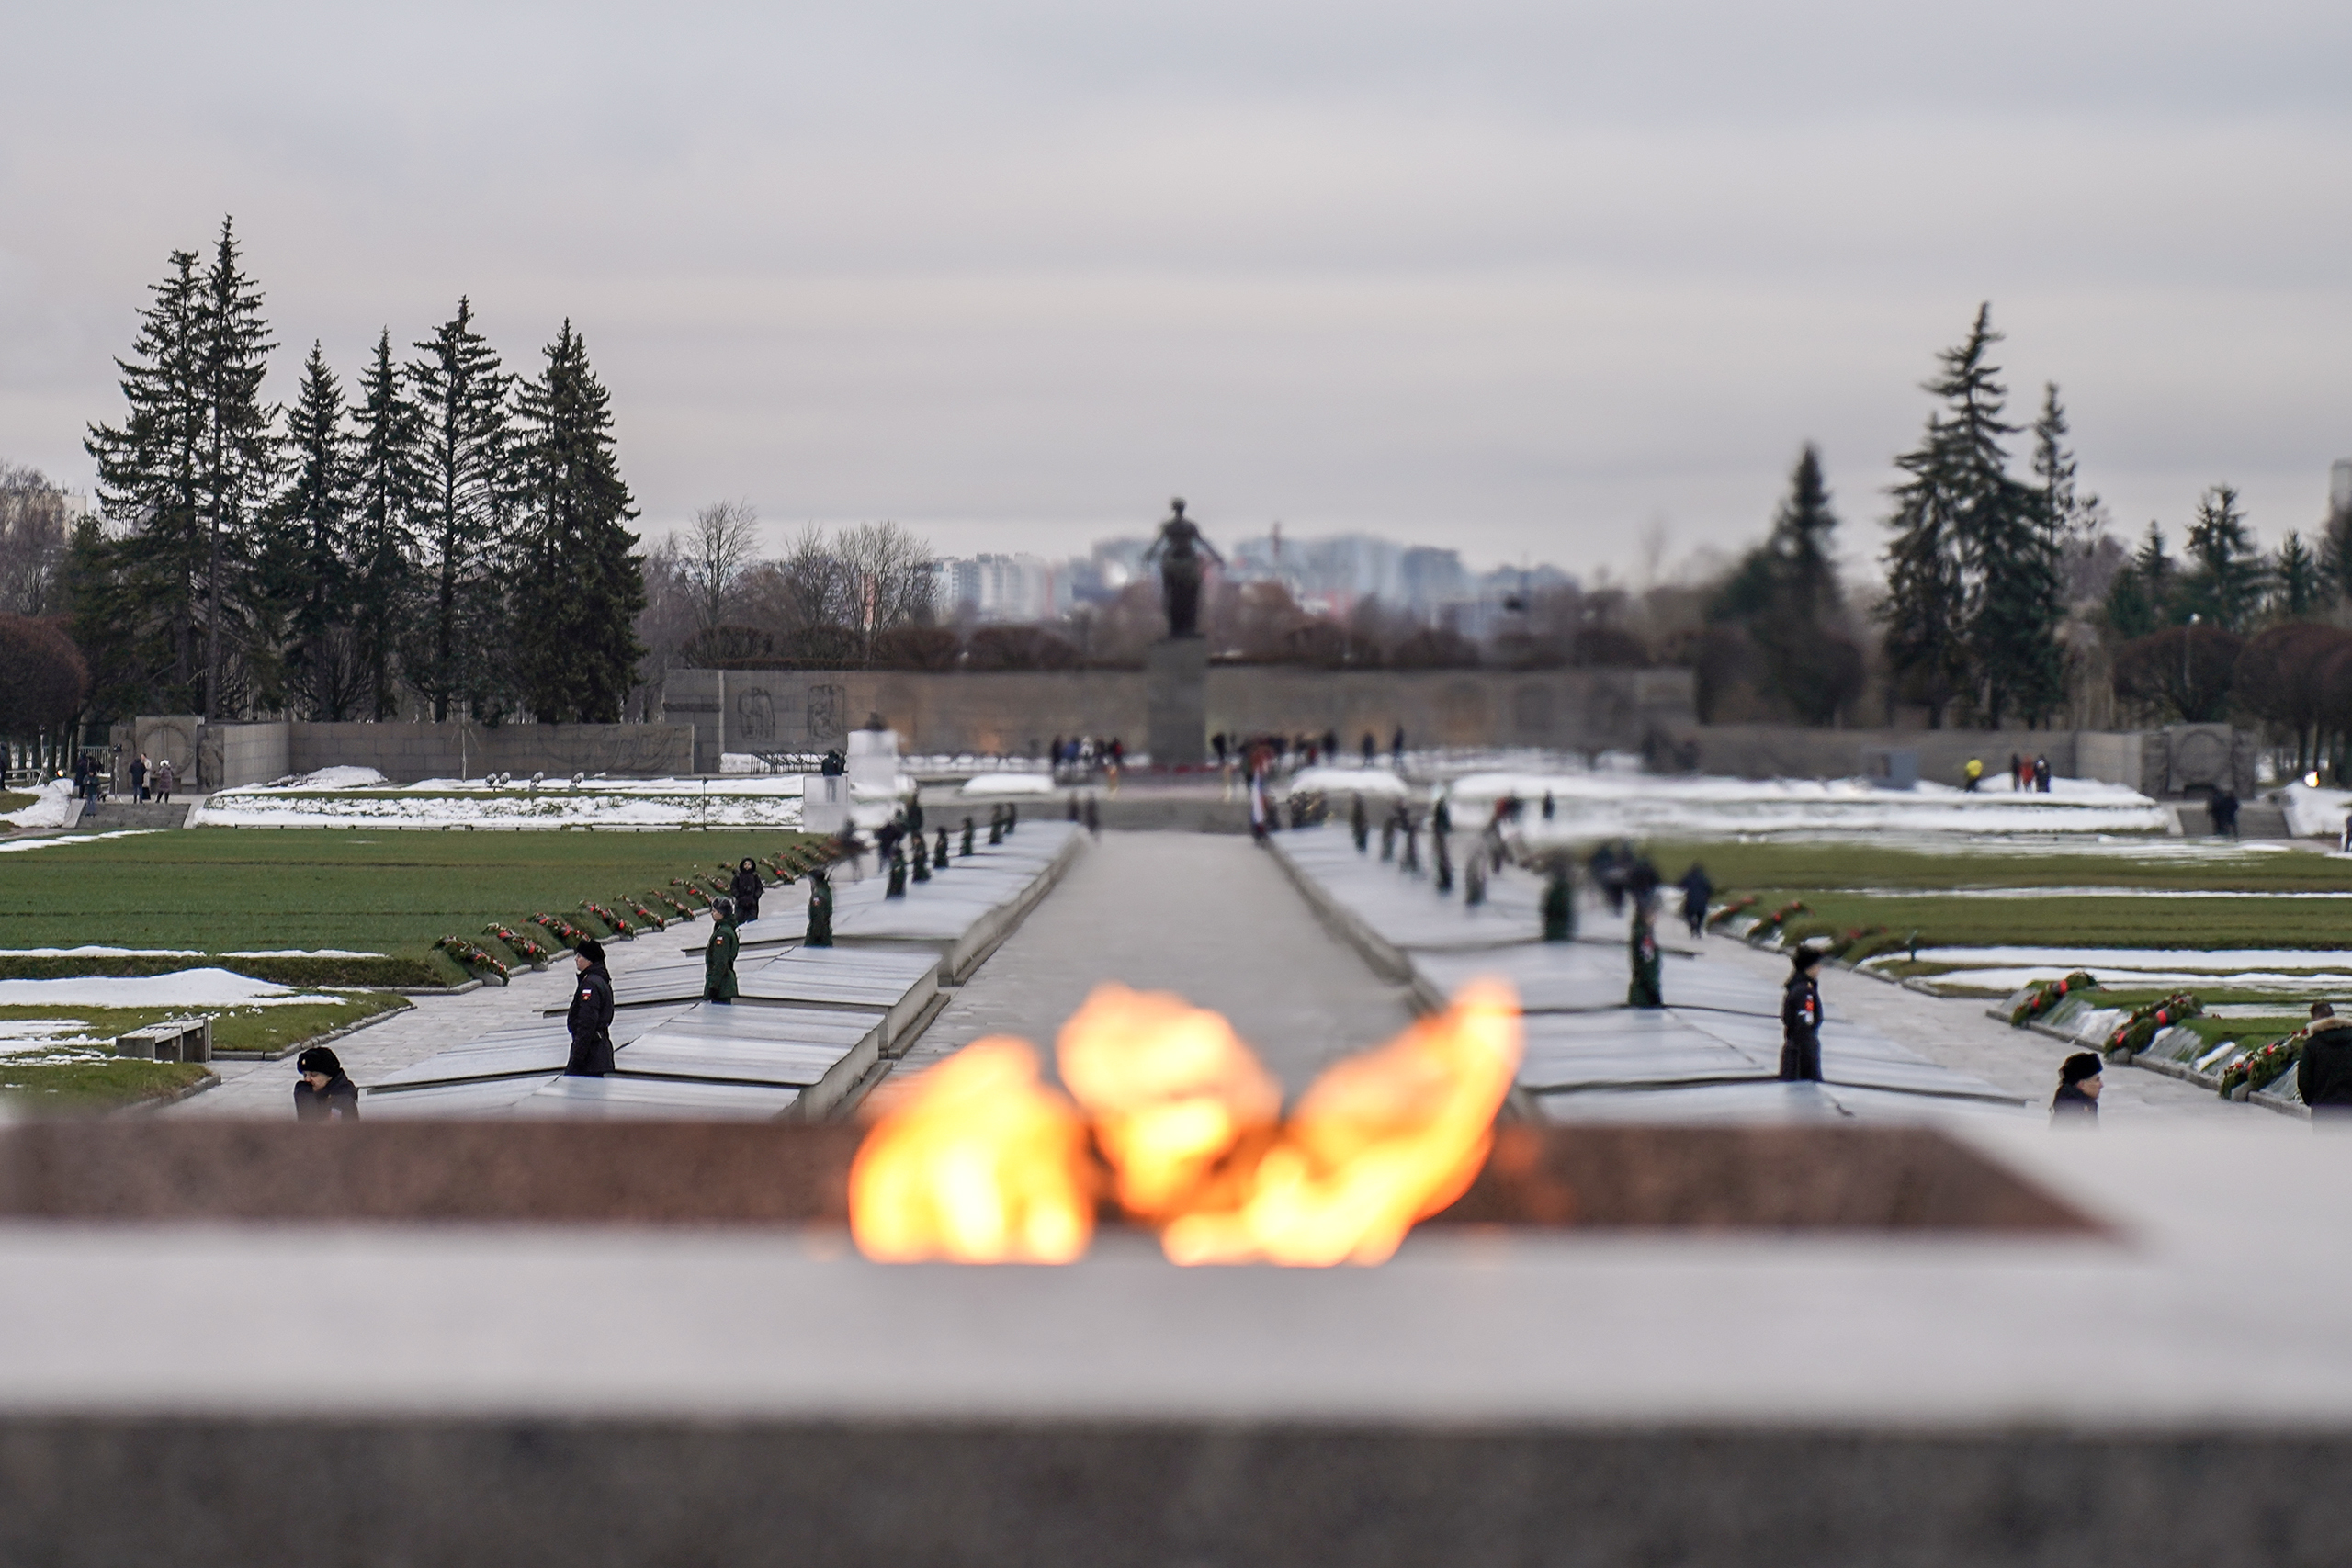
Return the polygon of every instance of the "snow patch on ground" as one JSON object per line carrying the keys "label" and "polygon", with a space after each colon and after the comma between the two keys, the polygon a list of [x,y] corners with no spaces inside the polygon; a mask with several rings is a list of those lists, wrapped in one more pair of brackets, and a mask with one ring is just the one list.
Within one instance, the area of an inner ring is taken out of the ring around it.
{"label": "snow patch on ground", "polygon": [[[204,950],[141,949],[97,945],[85,945],[70,948],[0,949],[0,958],[187,957],[206,956]],[[347,950],[241,950],[225,953],[219,956],[243,958],[264,957],[384,958],[385,953]]]}
{"label": "snow patch on ground", "polygon": [[1051,796],[1057,788],[1051,774],[1045,773],[1000,773],[977,776],[967,781],[962,787],[962,794],[974,796],[1006,795]]}
{"label": "snow patch on ground", "polygon": [[0,816],[0,822],[25,829],[64,826],[71,816],[74,796],[70,780],[59,779],[42,785],[33,792],[38,797],[33,804],[11,814]]}
{"label": "snow patch on ground", "polygon": [[1925,782],[1909,791],[1884,790],[1861,780],[1744,780],[1718,777],[1592,773],[1501,771],[1464,774],[1450,786],[1456,802],[1484,804],[1512,795],[1532,806],[1549,793],[1555,804],[1556,819],[1546,823],[1531,811],[1521,829],[1532,845],[1612,837],[1641,837],[1672,833],[1779,832],[2074,834],[2170,831],[2171,814],[2134,790],[2098,781],[2060,778],[2048,795],[2010,791],[2000,778],[1974,793]]}
{"label": "snow patch on ground", "polygon": [[91,834],[73,834],[49,838],[26,840],[0,844],[0,853],[22,852],[69,845],[84,844],[109,840],[146,835],[162,829],[119,829],[107,832]]}
{"label": "snow patch on ground", "polygon": [[570,828],[798,828],[800,780],[797,774],[758,778],[592,780],[575,787],[567,780],[553,780],[535,789],[526,784],[492,785],[481,780],[432,779],[402,789],[317,791],[274,787],[245,787],[214,792],[194,816],[189,826],[280,827],[374,827],[423,829],[556,829]]}
{"label": "snow patch on ground", "polygon": [[384,775],[375,769],[356,766],[334,766],[294,779],[288,788],[334,790],[382,787],[390,783]]}
{"label": "snow patch on ground", "polygon": [[2007,996],[2034,982],[2056,979],[2079,970],[2089,972],[2099,984],[2116,988],[2165,989],[2233,988],[2274,993],[2283,997],[2342,997],[2352,990],[2352,973],[2286,973],[2260,971],[2227,974],[2185,970],[2149,970],[2064,964],[1957,969],[1942,975],[1921,977],[1913,983],[1933,991],[1962,990]]}
{"label": "snow patch on ground", "polygon": [[255,979],[217,967],[198,967],[152,976],[107,976],[0,980],[0,1008],[30,1007],[175,1008],[244,1007],[342,1002],[343,997],[332,994],[304,994],[290,987]]}
{"label": "snow patch on ground", "polygon": [[2298,782],[2288,785],[2281,794],[2290,834],[2299,837],[2324,837],[2333,840],[2341,839],[2348,813],[2352,813],[2352,790],[2312,787]]}

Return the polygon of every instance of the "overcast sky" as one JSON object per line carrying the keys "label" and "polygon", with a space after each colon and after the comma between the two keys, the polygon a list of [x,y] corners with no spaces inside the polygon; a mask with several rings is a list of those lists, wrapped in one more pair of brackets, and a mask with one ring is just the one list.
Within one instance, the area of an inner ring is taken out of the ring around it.
{"label": "overcast sky", "polygon": [[2020,416],[2056,378],[2073,412],[2085,475],[2127,532],[2185,520],[2206,484],[2236,483],[2267,540],[2324,516],[2329,461],[2352,452],[2352,6],[2321,0],[1909,5],[1877,0],[1581,6],[1553,0],[863,1],[840,5],[16,5],[6,16],[10,81],[0,111],[0,455],[85,487],[85,424],[119,412],[111,364],[173,247],[203,248],[232,212],[281,342],[277,399],[314,336],[349,377],[385,324],[405,344],[473,299],[481,325],[519,369],[570,316],[614,396],[623,468],[654,536],[713,498],[747,497],[772,525],[898,518],[945,550],[1077,550],[1102,535],[1146,529],[1181,491],[1215,536],[1363,529],[1462,548],[1476,565],[1531,558],[1639,576],[1647,539],[1735,547],[1762,528],[1803,441],[1821,444],[1854,560],[1876,562],[1891,455],[1916,437],[1928,405],[1916,385],[1989,298]]}

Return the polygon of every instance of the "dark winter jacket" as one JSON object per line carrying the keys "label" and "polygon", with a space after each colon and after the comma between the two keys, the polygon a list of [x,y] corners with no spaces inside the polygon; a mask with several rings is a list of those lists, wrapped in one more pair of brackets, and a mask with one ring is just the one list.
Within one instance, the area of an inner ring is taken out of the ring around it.
{"label": "dark winter jacket", "polygon": [[730,894],[738,905],[739,919],[745,921],[756,919],[759,903],[765,886],[756,870],[739,867],[730,882]]}
{"label": "dark winter jacket", "polygon": [[615,1010],[610,977],[601,963],[579,974],[567,1020],[571,1041],[570,1055],[565,1071],[570,1076],[604,1076],[614,1069],[614,1050],[608,1031]]}
{"label": "dark winter jacket", "polygon": [[706,951],[706,998],[733,1000],[738,995],[735,965],[740,944],[736,925],[723,920],[717,922]]}
{"label": "dark winter jacket", "polygon": [[2051,1119],[2053,1124],[2078,1121],[2096,1122],[2098,1118],[2098,1101],[2075,1083],[2062,1083],[2054,1095],[2051,1108]]}
{"label": "dark winter jacket", "polygon": [[1822,1077],[1818,1031],[1824,1013],[1816,977],[1802,973],[1792,974],[1785,987],[1781,1018],[1785,1033],[1778,1077],[1786,1081],[1808,1080],[1818,1081]]}
{"label": "dark winter jacket", "polygon": [[315,1089],[306,1081],[298,1081],[294,1089],[295,1108],[298,1121],[358,1120],[356,1087],[345,1073],[337,1072],[323,1089]]}
{"label": "dark winter jacket", "polygon": [[2352,1108],[2352,1019],[2333,1018],[2317,1021],[2308,1036],[2297,1069],[2297,1085],[2303,1101],[2312,1107],[2331,1106]]}

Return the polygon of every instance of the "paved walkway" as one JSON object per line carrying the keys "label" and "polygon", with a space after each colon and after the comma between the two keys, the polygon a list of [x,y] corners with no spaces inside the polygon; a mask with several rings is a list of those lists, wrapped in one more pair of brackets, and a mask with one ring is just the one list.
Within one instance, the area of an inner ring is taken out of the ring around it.
{"label": "paved walkway", "polygon": [[[1987,1016],[1984,998],[1937,998],[1826,964],[1820,979],[1826,1002],[1845,1018],[1871,1028],[1937,1063],[1976,1076],[2045,1109],[2057,1086],[2059,1064],[2080,1048],[2026,1029],[2015,1029]],[[2303,1122],[2261,1107],[2227,1102],[2212,1092],[2149,1070],[2112,1064],[2102,1073],[2101,1116],[2106,1125],[2156,1119],[2201,1119],[2276,1127],[2281,1134],[2306,1130]],[[1725,937],[1709,938],[1708,954],[1781,982],[1789,973],[1789,959]]]}
{"label": "paved walkway", "polygon": [[1293,1095],[1305,1087],[1327,1061],[1391,1039],[1412,1017],[1402,989],[1379,978],[1352,950],[1325,929],[1272,858],[1245,837],[1209,833],[1105,832],[950,1002],[896,1071],[917,1071],[984,1034],[1010,1033],[1035,1043],[1048,1058],[1059,1027],[1099,981],[1117,980],[1140,989],[1167,989],[1224,1014]]}

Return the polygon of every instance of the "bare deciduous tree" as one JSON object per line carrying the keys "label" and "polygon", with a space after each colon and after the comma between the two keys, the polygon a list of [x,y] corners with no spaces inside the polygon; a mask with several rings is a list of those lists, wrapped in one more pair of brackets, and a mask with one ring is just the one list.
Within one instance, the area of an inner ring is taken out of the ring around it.
{"label": "bare deciduous tree", "polygon": [[66,498],[38,470],[0,462],[0,613],[40,617],[60,611],[61,580],[70,537]]}
{"label": "bare deciduous tree", "polygon": [[705,630],[725,622],[742,575],[754,562],[757,539],[757,514],[747,501],[718,501],[698,510],[679,547],[680,563],[694,592],[700,625]]}

